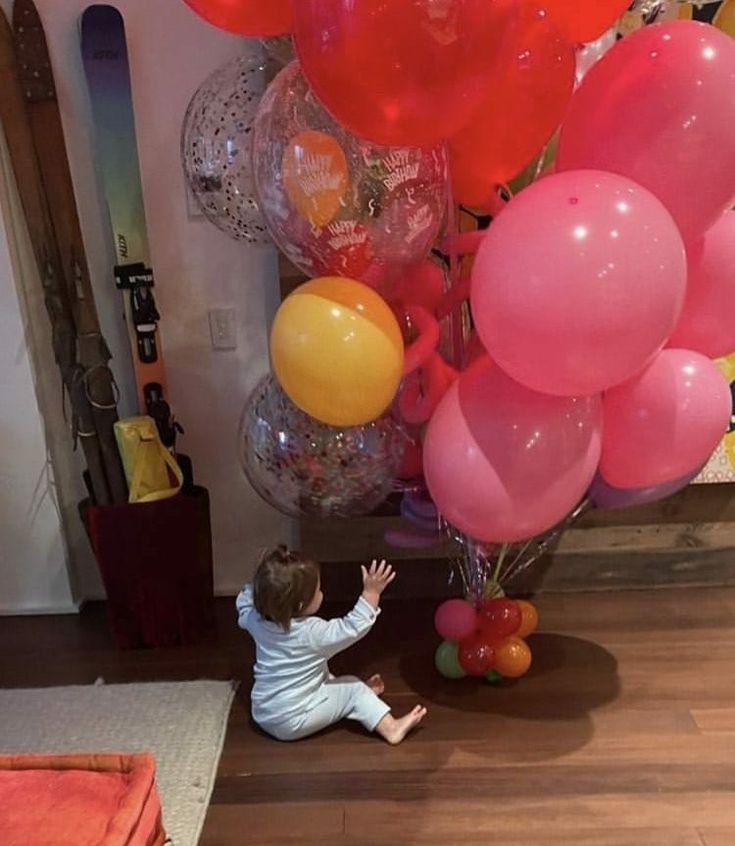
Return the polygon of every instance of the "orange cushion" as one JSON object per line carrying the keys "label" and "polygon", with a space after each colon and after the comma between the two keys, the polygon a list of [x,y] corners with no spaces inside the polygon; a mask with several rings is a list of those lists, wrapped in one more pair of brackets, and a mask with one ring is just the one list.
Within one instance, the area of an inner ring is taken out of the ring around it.
{"label": "orange cushion", "polygon": [[30,755],[0,756],[0,842],[5,846],[90,846],[162,846],[165,836],[162,826],[160,802],[155,785],[155,765],[152,755],[87,754],[83,755]]}

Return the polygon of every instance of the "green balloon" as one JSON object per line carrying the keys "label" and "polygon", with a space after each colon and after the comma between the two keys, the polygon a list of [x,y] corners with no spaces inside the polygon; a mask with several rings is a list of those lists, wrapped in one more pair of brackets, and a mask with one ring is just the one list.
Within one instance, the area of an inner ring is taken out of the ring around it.
{"label": "green balloon", "polygon": [[485,676],[485,680],[490,684],[494,685],[499,683],[503,678],[501,674],[494,670],[490,670]]}
{"label": "green balloon", "polygon": [[438,647],[435,654],[435,666],[439,673],[444,677],[450,679],[459,679],[465,677],[466,674],[459,664],[458,655],[458,644],[448,641],[443,641]]}

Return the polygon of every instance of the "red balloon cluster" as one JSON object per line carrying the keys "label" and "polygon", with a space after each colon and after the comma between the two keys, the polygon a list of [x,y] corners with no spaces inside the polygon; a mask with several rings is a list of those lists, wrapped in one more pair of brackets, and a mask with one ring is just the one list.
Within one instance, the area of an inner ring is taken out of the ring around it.
{"label": "red balloon cluster", "polygon": [[493,673],[506,678],[518,678],[527,672],[531,664],[531,652],[525,640],[538,626],[538,613],[530,602],[505,598],[496,598],[483,601],[477,609],[470,603],[461,599],[448,600],[440,605],[435,614],[435,627],[440,636],[446,639],[437,651],[436,664],[440,673],[451,679],[465,674],[480,677]]}

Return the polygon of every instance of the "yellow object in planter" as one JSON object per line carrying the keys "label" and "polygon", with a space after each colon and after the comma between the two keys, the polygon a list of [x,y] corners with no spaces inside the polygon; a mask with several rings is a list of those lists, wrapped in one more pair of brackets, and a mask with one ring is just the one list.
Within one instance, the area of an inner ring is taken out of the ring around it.
{"label": "yellow object in planter", "polygon": [[142,503],[160,500],[173,496],[178,493],[183,482],[183,474],[175,459],[162,443],[154,420],[148,416],[134,416],[117,421],[113,426],[129,489],[129,503]]}

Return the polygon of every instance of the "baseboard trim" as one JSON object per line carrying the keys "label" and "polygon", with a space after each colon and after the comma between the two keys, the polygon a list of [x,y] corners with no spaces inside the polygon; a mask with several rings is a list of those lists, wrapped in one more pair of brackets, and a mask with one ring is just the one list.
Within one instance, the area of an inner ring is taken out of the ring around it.
{"label": "baseboard trim", "polygon": [[67,603],[24,607],[0,606],[0,616],[31,616],[54,615],[69,615],[78,614],[81,609],[83,602]]}

